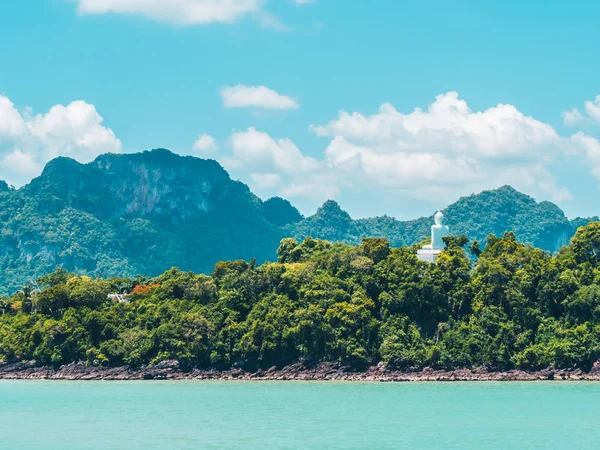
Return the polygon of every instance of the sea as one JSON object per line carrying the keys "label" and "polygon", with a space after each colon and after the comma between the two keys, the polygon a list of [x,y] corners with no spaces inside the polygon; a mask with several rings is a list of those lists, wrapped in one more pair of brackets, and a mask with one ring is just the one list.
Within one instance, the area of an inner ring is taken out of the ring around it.
{"label": "sea", "polygon": [[451,382],[447,383],[305,382],[167,381],[163,382],[71,381],[0,381],[0,450],[107,449],[139,450],[144,449],[539,449],[583,449],[600,448],[600,382]]}

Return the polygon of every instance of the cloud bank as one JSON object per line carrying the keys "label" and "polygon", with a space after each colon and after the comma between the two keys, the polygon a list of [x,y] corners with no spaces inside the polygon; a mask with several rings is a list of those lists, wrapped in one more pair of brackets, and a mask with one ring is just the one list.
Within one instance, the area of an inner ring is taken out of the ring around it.
{"label": "cloud bank", "polygon": [[53,106],[46,114],[32,115],[29,110],[19,112],[9,98],[0,95],[0,178],[17,186],[23,185],[39,174],[47,162],[58,156],[72,157],[82,162],[89,162],[101,153],[121,152],[122,145],[111,129],[102,125],[103,119],[98,113],[94,106],[83,101],[75,101],[66,106],[60,105]]}
{"label": "cloud bank", "polygon": [[455,91],[437,96],[427,109],[417,108],[407,113],[400,112],[391,104],[383,104],[375,114],[340,111],[337,117],[324,124],[310,127],[317,136],[327,140],[321,158],[307,157],[290,139],[273,137],[254,128],[232,134],[231,156],[226,161],[225,166],[246,181],[263,196],[278,195],[313,199],[316,203],[340,194],[365,193],[392,199],[406,197],[444,202],[454,200],[456,196],[509,184],[535,196],[561,202],[572,198],[568,190],[558,184],[552,173],[552,166],[559,157],[583,156],[590,168],[590,173],[600,179],[600,145],[596,139],[581,132],[571,136],[562,136],[550,125],[524,114],[513,105],[499,104],[482,111],[473,111]]}

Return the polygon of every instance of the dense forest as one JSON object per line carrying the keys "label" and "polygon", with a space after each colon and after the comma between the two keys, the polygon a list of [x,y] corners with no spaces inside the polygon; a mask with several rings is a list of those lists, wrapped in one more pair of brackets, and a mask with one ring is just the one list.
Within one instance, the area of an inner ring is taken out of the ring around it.
{"label": "dense forest", "polygon": [[[278,262],[261,264],[241,260],[216,264],[211,276],[171,269],[157,277],[97,279],[75,275],[61,269],[39,279],[40,291],[28,285],[12,296],[0,299],[0,361],[35,361],[40,365],[58,365],[79,361],[110,366],[128,365],[137,367],[166,360],[177,360],[183,368],[217,368],[242,367],[247,370],[303,362],[308,365],[334,360],[357,370],[382,362],[397,370],[417,370],[427,367],[446,369],[482,366],[496,371],[517,368],[531,370],[549,367],[589,369],[600,356],[600,222],[581,227],[568,245],[554,255],[519,242],[511,231],[499,236],[489,235],[484,242],[470,241],[464,236],[445,237],[446,248],[435,265],[416,260],[416,246],[393,248],[385,239],[365,239],[358,247],[308,238],[301,243],[289,238],[282,240],[278,250]],[[113,292],[128,293],[127,303],[113,302],[106,297]]]}
{"label": "dense forest", "polygon": [[[0,181],[0,294],[14,293],[22,286],[59,267],[79,275],[107,277],[145,275],[156,276],[173,266],[208,275],[218,261],[255,258],[259,263],[277,260],[277,249],[282,238],[292,237],[302,242],[306,237],[359,245],[363,238],[380,237],[388,239],[393,247],[411,245],[421,241],[429,234],[432,217],[403,221],[387,216],[354,220],[335,201],[327,201],[314,215],[304,218],[290,202],[277,197],[264,201],[254,195],[246,185],[234,179],[215,161],[177,155],[167,150],[160,149],[134,154],[103,154],[90,164],[81,164],[69,158],[58,158],[48,163],[42,174],[20,189],[14,189]],[[537,201],[507,186],[462,198],[443,211],[453,232],[483,241],[490,232],[499,235],[512,230],[519,240],[550,252],[556,252],[572,237],[576,229],[594,219],[568,219],[555,204]]]}

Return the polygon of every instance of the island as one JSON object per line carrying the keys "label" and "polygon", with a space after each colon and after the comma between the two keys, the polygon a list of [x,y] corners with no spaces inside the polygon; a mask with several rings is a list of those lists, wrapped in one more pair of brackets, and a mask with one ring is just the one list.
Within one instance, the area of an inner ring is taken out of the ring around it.
{"label": "island", "polygon": [[517,241],[513,233],[488,237],[485,243],[471,242],[464,236],[443,236],[444,247],[434,263],[419,261],[416,253],[423,245],[393,248],[386,239],[370,238],[355,246],[308,238],[300,243],[290,238],[281,240],[277,262],[261,264],[239,260],[217,263],[210,276],[172,269],[157,277],[95,279],[59,269],[0,301],[0,378],[150,379],[165,378],[332,379],[597,379],[600,372],[600,223],[594,222],[580,228],[569,244],[554,255]]}

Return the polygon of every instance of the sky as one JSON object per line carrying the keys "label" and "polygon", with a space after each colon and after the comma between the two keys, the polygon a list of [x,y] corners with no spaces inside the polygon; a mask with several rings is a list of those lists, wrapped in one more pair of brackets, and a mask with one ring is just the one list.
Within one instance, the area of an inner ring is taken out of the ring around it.
{"label": "sky", "polygon": [[0,178],[17,187],[30,182],[54,156],[68,156],[86,163],[105,152],[126,153],[164,147],[180,154],[215,159],[263,199],[278,195],[288,199],[307,216],[327,199],[334,199],[355,218],[386,214],[404,219],[430,214],[463,196],[508,184],[539,200],[555,201],[569,217],[599,215],[600,159],[600,1],[532,1],[259,0],[0,0]]}

